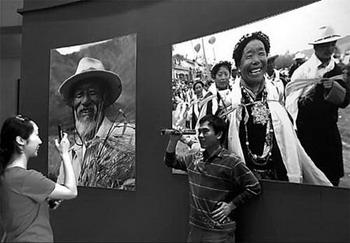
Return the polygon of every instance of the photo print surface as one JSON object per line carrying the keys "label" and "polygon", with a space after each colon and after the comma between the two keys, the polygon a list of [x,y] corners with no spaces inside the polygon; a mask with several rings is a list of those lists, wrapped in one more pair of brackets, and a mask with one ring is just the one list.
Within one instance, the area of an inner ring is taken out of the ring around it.
{"label": "photo print surface", "polygon": [[135,149],[136,113],[136,33],[111,39],[78,45],[52,49],[50,55],[49,109],[48,146],[48,173],[50,178],[62,184],[64,180],[64,172],[60,157],[54,145],[54,139],[58,137],[58,125],[62,128],[63,132],[68,134],[71,146],[69,150],[78,186],[115,189],[131,191],[135,191],[136,175],[136,153]]}
{"label": "photo print surface", "polygon": [[[270,49],[266,56],[266,67],[260,65],[254,72],[264,72],[264,80],[270,80],[278,91],[280,95],[276,99],[282,106],[286,108],[286,96],[291,89],[287,84],[291,82],[293,73],[302,64],[315,56],[315,47],[325,43],[335,43],[331,50],[332,62],[326,63],[327,69],[333,67],[331,63],[340,68],[341,72],[330,76],[333,78],[344,87],[349,84],[349,78],[345,74],[349,73],[350,43],[350,30],[346,23],[350,12],[350,2],[343,0],[324,0],[287,12],[235,28],[175,44],[172,47],[172,127],[182,131],[195,130],[199,127],[198,120],[206,114],[215,114],[224,118],[232,126],[232,114],[238,108],[231,104],[238,101],[234,97],[241,96],[241,92],[232,93],[241,82],[242,76],[246,74],[242,62],[236,63],[233,57],[233,52],[236,45],[244,35],[255,32],[260,31],[269,37]],[[294,127],[296,133],[299,132],[298,140],[302,140],[303,149],[315,162],[316,167],[324,173],[329,181],[339,181],[338,186],[350,188],[350,107],[343,95],[349,95],[345,92],[340,95],[342,104],[331,104],[330,100],[322,101],[328,104],[325,109],[313,113],[321,119],[308,118],[308,125],[314,127],[319,126],[313,134],[320,134],[320,138],[310,148],[305,138],[300,138],[301,128]],[[287,157],[281,153],[281,144],[276,143],[276,131],[270,132],[266,130],[254,140],[261,139],[261,148],[254,151],[254,144],[249,137],[253,133],[244,133],[245,125],[240,123],[240,135],[235,137],[236,141],[240,138],[243,155],[249,153],[254,157],[263,161],[275,147],[282,157]],[[311,164],[288,164],[285,158],[279,159],[284,176],[280,177],[267,176],[268,179],[324,185],[323,181],[310,181],[287,178],[286,167],[294,167],[301,171],[301,177],[306,173],[315,170]],[[196,135],[184,135],[177,146],[177,153],[184,155],[196,152],[201,149]],[[313,77],[309,76],[304,79],[314,83],[310,86],[310,90],[325,89],[325,94],[330,93],[324,87],[320,89],[322,76]],[[324,156],[316,153],[321,150],[327,151],[331,146],[330,153],[335,153],[328,163],[317,158]],[[320,121],[332,119],[332,128],[322,127]],[[264,110],[256,106],[258,118],[264,120]],[[220,69],[229,71],[230,77],[219,77]],[[334,142],[326,144],[322,142],[328,136]],[[274,129],[273,124],[268,122],[268,112],[265,120]],[[336,137],[339,129],[341,140]],[[305,97],[313,97],[311,92]],[[213,68],[219,64],[218,69]],[[309,160],[307,158],[299,163]],[[245,116],[243,120],[250,118]],[[287,139],[290,144],[293,141]],[[333,158],[338,157],[337,162]],[[308,16],[313,16],[311,20]]]}

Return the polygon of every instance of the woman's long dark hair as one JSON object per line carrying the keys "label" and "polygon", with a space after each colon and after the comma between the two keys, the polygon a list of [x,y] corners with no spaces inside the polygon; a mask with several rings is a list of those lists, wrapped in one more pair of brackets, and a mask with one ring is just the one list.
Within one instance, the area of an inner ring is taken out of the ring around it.
{"label": "woman's long dark hair", "polygon": [[11,157],[15,152],[19,153],[21,152],[16,142],[16,137],[19,136],[24,139],[28,139],[33,132],[34,128],[32,123],[30,119],[21,115],[18,115],[14,117],[7,118],[3,124],[0,135],[0,176],[3,172],[10,161]]}

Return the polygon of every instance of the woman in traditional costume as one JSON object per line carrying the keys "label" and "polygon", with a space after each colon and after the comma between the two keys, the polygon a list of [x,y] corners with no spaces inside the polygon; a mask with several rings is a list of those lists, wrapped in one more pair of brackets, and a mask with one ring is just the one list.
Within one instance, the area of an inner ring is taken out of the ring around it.
{"label": "woman in traditional costume", "polygon": [[[209,88],[207,93],[203,99],[200,105],[201,107],[198,119],[199,120],[204,116],[208,114],[218,115],[222,118],[227,118],[222,115],[230,106],[231,102],[230,96],[231,90],[229,83],[231,75],[232,64],[227,61],[217,63],[212,69],[211,72],[211,76],[214,81]],[[197,126],[198,128],[198,121]]]}
{"label": "woman in traditional costume", "polygon": [[228,149],[243,158],[246,164],[254,173],[260,179],[279,180],[300,183],[306,183],[322,185],[332,185],[324,174],[318,169],[302,147],[298,139],[288,114],[280,102],[281,98],[277,88],[270,80],[265,79],[265,75],[267,67],[267,59],[270,49],[269,37],[260,31],[249,34],[243,36],[236,45],[233,52],[233,57],[240,73],[240,79],[233,85],[231,94],[232,110],[230,114],[230,122],[228,134]]}
{"label": "woman in traditional costume", "polygon": [[191,128],[194,129],[197,123],[199,114],[202,107],[202,101],[206,93],[205,89],[204,88],[204,84],[202,81],[198,80],[193,84],[194,98],[191,102],[190,107],[191,111],[190,112]]}

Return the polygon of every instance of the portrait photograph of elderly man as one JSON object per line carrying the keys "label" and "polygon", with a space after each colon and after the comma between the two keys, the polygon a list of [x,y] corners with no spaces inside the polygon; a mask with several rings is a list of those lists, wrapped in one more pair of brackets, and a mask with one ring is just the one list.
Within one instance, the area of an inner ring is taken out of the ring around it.
{"label": "portrait photograph of elderly man", "polygon": [[51,51],[49,125],[49,177],[62,184],[65,180],[62,163],[54,151],[50,137],[56,135],[58,126],[67,133],[72,145],[69,150],[76,180],[78,186],[117,189],[135,191],[135,132],[136,124],[135,119],[136,47],[136,34],[85,45],[56,49]]}

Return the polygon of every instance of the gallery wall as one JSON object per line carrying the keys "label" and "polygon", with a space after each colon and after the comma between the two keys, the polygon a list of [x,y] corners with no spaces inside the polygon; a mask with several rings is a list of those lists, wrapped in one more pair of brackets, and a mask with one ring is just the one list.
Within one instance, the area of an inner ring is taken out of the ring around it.
{"label": "gallery wall", "polygon": [[[137,32],[136,131],[136,169],[137,183],[135,192],[129,192],[105,189],[79,188],[79,195],[77,199],[63,202],[60,208],[50,214],[56,241],[64,241],[177,242],[186,241],[188,214],[188,188],[186,175],[174,175],[162,164],[167,138],[160,136],[160,129],[171,126],[171,45],[180,42],[231,28],[308,4],[315,1],[274,1],[270,0],[256,1],[211,1],[207,0],[179,1],[74,1],[68,5],[66,0],[62,6],[53,6],[47,1],[41,1],[40,9],[36,2],[27,0],[24,5],[23,13],[23,34],[22,75],[20,111],[31,116],[39,124],[41,136],[43,140],[39,157],[31,162],[30,167],[47,174],[47,154],[48,102],[50,49],[108,39]],[[349,217],[350,193],[348,189],[340,189],[284,183],[263,182],[263,196],[239,210],[240,224],[237,237],[243,242],[350,242],[350,235],[346,229],[350,228]]]}

